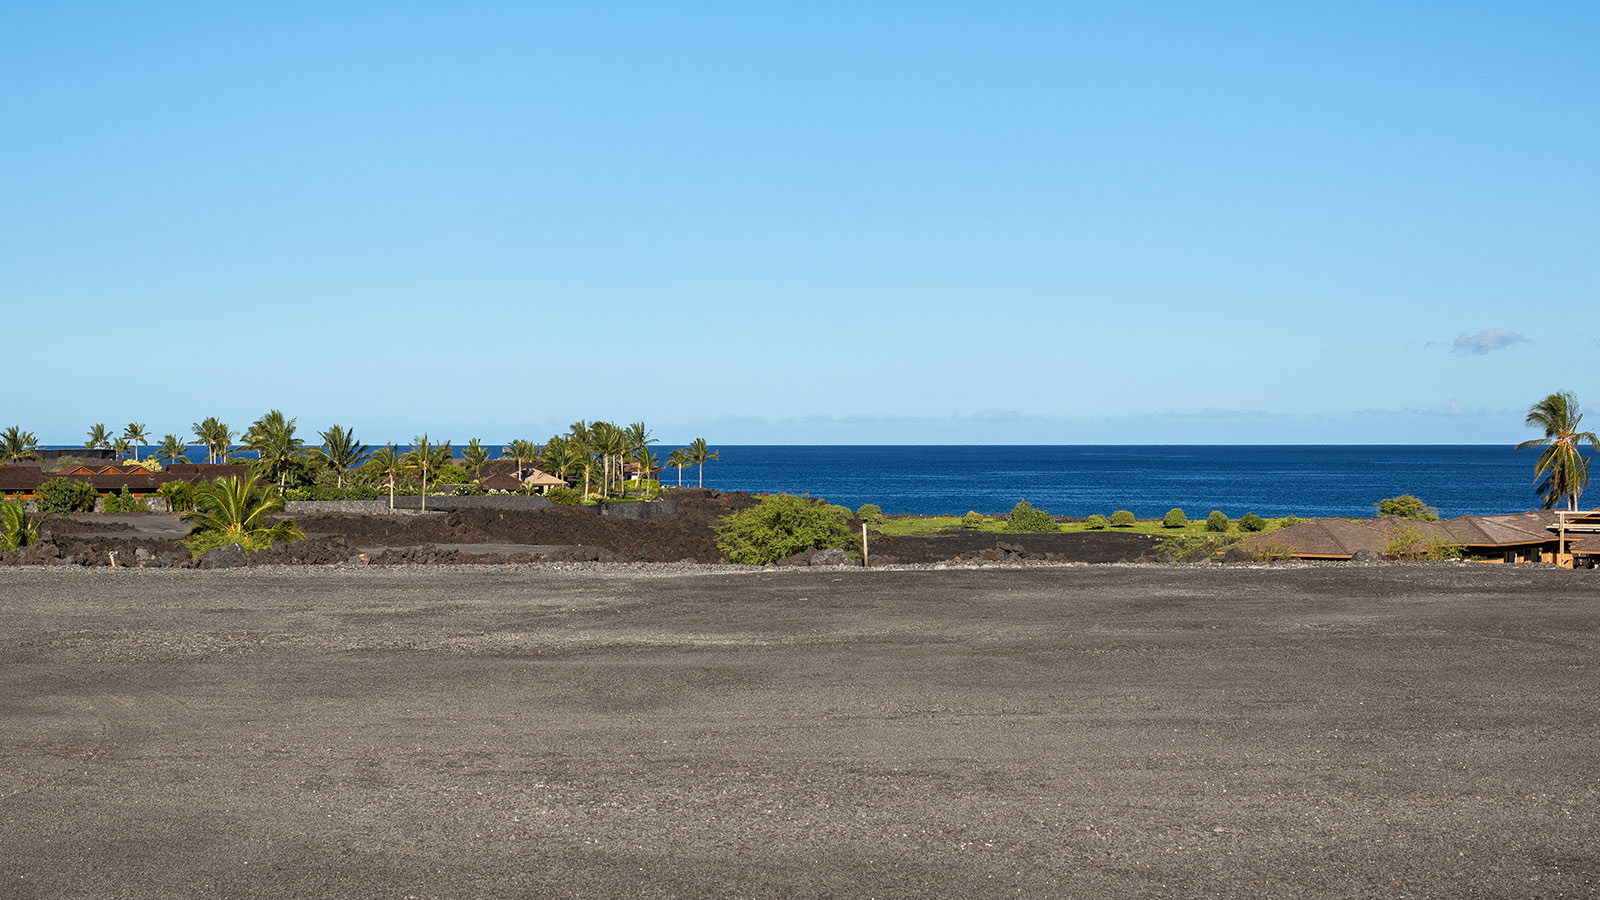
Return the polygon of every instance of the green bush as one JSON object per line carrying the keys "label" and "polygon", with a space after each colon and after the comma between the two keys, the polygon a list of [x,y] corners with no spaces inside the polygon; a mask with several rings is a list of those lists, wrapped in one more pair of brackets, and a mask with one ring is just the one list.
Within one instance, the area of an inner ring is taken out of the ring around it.
{"label": "green bush", "polygon": [[57,477],[43,483],[36,491],[36,507],[41,514],[62,513],[93,512],[98,495],[93,486],[86,482],[76,482],[63,477]]}
{"label": "green bush", "polygon": [[39,539],[40,535],[39,519],[27,515],[23,504],[17,501],[0,498],[0,551],[9,551],[30,545]]}
{"label": "green bush", "polygon": [[554,504],[564,506],[579,506],[582,501],[582,492],[574,488],[557,486],[551,488],[545,496]]}
{"label": "green bush", "polygon": [[288,501],[325,501],[374,500],[387,497],[387,485],[350,484],[342,488],[332,485],[315,485],[287,488],[283,498]]}
{"label": "green bush", "polygon": [[1251,532],[1261,532],[1267,527],[1267,523],[1259,516],[1253,513],[1247,513],[1238,523],[1241,530]]}
{"label": "green bush", "polygon": [[1210,513],[1206,521],[1205,529],[1207,532],[1220,533],[1226,533],[1230,527],[1230,522],[1228,517],[1222,512],[1214,509]]}
{"label": "green bush", "polygon": [[1085,520],[1085,524],[1088,529],[1095,530],[1105,529],[1108,525],[1108,520],[1104,515],[1098,514],[1092,514]]}
{"label": "green bush", "polygon": [[169,513],[182,513],[193,509],[194,485],[187,481],[170,481],[161,485],[157,490],[157,494],[166,501]]}
{"label": "green bush", "polygon": [[715,528],[719,547],[732,562],[761,565],[775,562],[808,549],[841,548],[859,556],[859,549],[848,525],[848,510],[818,501],[786,494],[765,496],[757,506],[724,517]]}
{"label": "green bush", "polygon": [[1188,521],[1184,512],[1181,508],[1174,508],[1167,513],[1162,522],[1163,527],[1168,528],[1181,528],[1188,526]]}
{"label": "green bush", "polygon": [[149,505],[142,499],[132,496],[127,485],[123,485],[120,493],[105,495],[104,512],[111,513],[149,512]]}
{"label": "green bush", "polygon": [[876,524],[881,521],[883,517],[883,513],[881,509],[877,504],[867,503],[860,506],[855,513],[856,517],[861,521],[870,525]]}
{"label": "green bush", "polygon": [[1131,511],[1125,510],[1116,510],[1109,519],[1111,527],[1131,527],[1135,525],[1137,521],[1136,517]]}
{"label": "green bush", "polygon": [[1378,550],[1389,559],[1412,561],[1436,561],[1458,559],[1464,555],[1464,548],[1460,545],[1450,543],[1439,537],[1423,535],[1416,526],[1402,523],[1395,525],[1384,532],[1385,543]]}
{"label": "green bush", "polygon": [[1291,515],[1284,518],[1282,524],[1283,528],[1291,527],[1300,523],[1302,520],[1295,516]]}
{"label": "green bush", "polygon": [[1434,522],[1440,520],[1437,509],[1428,505],[1419,498],[1409,494],[1396,497],[1383,499],[1374,504],[1380,517],[1393,516],[1405,519],[1411,519]]}
{"label": "green bush", "polygon": [[1007,516],[1006,530],[1010,532],[1027,533],[1043,533],[1054,532],[1058,530],[1056,523],[1047,511],[1035,508],[1026,501],[1020,501]]}
{"label": "green bush", "polygon": [[465,469],[454,464],[441,467],[430,475],[430,484],[466,484],[470,479]]}
{"label": "green bush", "polygon": [[981,529],[988,521],[987,517],[974,511],[970,511],[961,518],[961,528],[974,530]]}

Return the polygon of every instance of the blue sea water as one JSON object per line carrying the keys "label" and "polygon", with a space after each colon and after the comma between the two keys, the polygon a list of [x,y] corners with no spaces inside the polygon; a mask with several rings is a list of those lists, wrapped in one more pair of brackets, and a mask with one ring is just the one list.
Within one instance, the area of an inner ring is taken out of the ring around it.
{"label": "blue sea water", "polygon": [[[1127,509],[1142,517],[1158,517],[1177,506],[1193,518],[1218,509],[1229,515],[1371,516],[1376,500],[1408,493],[1422,498],[1446,516],[1515,512],[1539,507],[1533,479],[1534,451],[1514,451],[1509,445],[1133,446],[1077,446],[721,446],[719,459],[705,465],[705,486],[719,489],[806,494],[853,508],[869,501],[892,513],[951,514],[1006,511],[1023,499],[1056,515],[1081,516]],[[685,484],[695,483],[695,469],[686,469]],[[677,473],[668,469],[662,479],[673,484]]]}
{"label": "blue sea water", "polygon": [[[1216,509],[1230,515],[1371,516],[1375,500],[1407,493],[1419,496],[1447,516],[1524,511],[1539,506],[1533,479],[1534,451],[1515,451],[1508,445],[1332,445],[874,446],[715,446],[721,457],[704,467],[705,486],[718,489],[805,494],[854,508],[869,501],[892,513],[945,514],[1005,512],[1022,499],[1058,515],[1081,516],[1127,509],[1142,517],[1158,517],[1176,506],[1195,518]],[[683,471],[684,484],[694,485],[698,473],[692,468]],[[674,484],[678,473],[665,469],[661,480]],[[191,447],[190,458],[203,458],[203,450]],[[671,447],[656,448],[662,458]]]}

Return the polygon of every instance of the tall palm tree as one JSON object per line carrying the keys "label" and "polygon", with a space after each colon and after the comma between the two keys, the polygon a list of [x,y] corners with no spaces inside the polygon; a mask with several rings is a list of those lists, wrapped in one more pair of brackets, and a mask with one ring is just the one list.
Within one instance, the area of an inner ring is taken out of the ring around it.
{"label": "tall palm tree", "polygon": [[280,495],[285,492],[287,471],[303,454],[305,449],[304,440],[295,436],[297,419],[285,417],[279,410],[270,410],[250,426],[243,438],[246,449],[258,453],[258,466],[262,471],[278,480]]}
{"label": "tall palm tree", "polygon": [[436,448],[425,433],[423,436],[413,438],[412,448],[404,457],[404,462],[407,468],[421,471],[421,510],[426,512],[426,496],[428,477],[428,472],[435,468],[436,456]]}
{"label": "tall palm tree", "polygon": [[641,474],[641,479],[648,479],[649,467],[644,464],[641,458],[647,456],[653,463],[656,458],[648,455],[648,446],[658,442],[651,434],[643,422],[631,423],[624,431],[628,446],[628,453],[634,456],[636,460],[640,461],[645,470]]}
{"label": "tall palm tree", "polygon": [[578,467],[582,469],[584,477],[583,496],[586,501],[590,495],[590,485],[593,466],[594,440],[592,429],[585,421],[579,420],[570,426],[566,440],[577,459]]}
{"label": "tall palm tree", "polygon": [[336,424],[325,431],[319,433],[323,443],[315,450],[336,471],[338,487],[343,489],[346,472],[361,466],[370,454],[370,448],[356,440],[352,431]]}
{"label": "tall palm tree", "polygon": [[91,427],[87,433],[87,439],[84,445],[85,449],[108,449],[110,445],[111,434],[106,425],[102,423],[97,423]]}
{"label": "tall palm tree", "polygon": [[1569,510],[1577,511],[1579,498],[1588,482],[1588,462],[1581,453],[1581,445],[1586,442],[1592,450],[1600,451],[1600,440],[1594,432],[1578,432],[1582,417],[1577,398],[1571,392],[1561,391],[1549,395],[1531,407],[1525,420],[1525,426],[1543,428],[1545,437],[1519,443],[1515,449],[1544,448],[1535,465],[1536,491],[1543,495],[1545,509],[1551,509],[1564,502]]}
{"label": "tall palm tree", "polygon": [[685,451],[681,449],[675,449],[669,453],[667,460],[667,465],[677,470],[677,487],[682,488],[682,470],[690,465],[685,455]]}
{"label": "tall palm tree", "polygon": [[545,443],[540,454],[539,465],[547,472],[565,480],[569,472],[579,467],[580,461],[573,445],[565,437],[553,436]]}
{"label": "tall palm tree", "polygon": [[168,464],[181,460],[187,462],[186,454],[188,449],[187,443],[177,435],[169,433],[164,436],[154,455],[160,460],[165,460]]}
{"label": "tall palm tree", "polygon": [[652,473],[660,467],[660,459],[655,456],[647,445],[641,445],[635,451],[635,460],[640,468],[641,491],[648,500],[649,494],[648,487],[643,483],[648,481]]}
{"label": "tall palm tree", "polygon": [[478,438],[472,438],[463,450],[462,459],[465,468],[475,481],[478,477],[479,471],[488,458],[488,452]]}
{"label": "tall palm tree", "polygon": [[611,484],[613,479],[621,486],[623,482],[622,476],[623,460],[628,451],[628,439],[626,431],[610,422],[603,421],[594,423],[592,427],[596,450],[600,453],[602,460],[602,497],[609,497]]}
{"label": "tall palm tree", "polygon": [[398,453],[396,445],[390,444],[373,452],[366,463],[366,467],[372,467],[375,472],[387,478],[389,487],[390,499],[389,507],[391,511],[395,508],[395,490],[396,478],[405,471],[406,465],[402,455]]}
{"label": "tall palm tree", "polygon": [[686,449],[686,457],[689,463],[698,467],[698,486],[703,488],[703,467],[706,462],[715,460],[719,458],[719,453],[709,449],[706,441],[702,438],[695,438]]}
{"label": "tall palm tree", "polygon": [[540,456],[541,448],[532,441],[521,439],[512,441],[508,446],[508,455],[517,462],[517,477],[520,482],[526,476],[524,463],[532,463]]}
{"label": "tall palm tree", "polygon": [[192,425],[191,430],[196,439],[207,448],[207,463],[220,462],[226,455],[235,433],[224,423],[213,416]]}
{"label": "tall palm tree", "polygon": [[136,462],[139,458],[139,448],[147,442],[149,438],[146,425],[142,423],[130,423],[124,428],[123,437],[133,445],[133,457]]}
{"label": "tall palm tree", "polygon": [[20,426],[13,425],[0,435],[0,454],[10,463],[42,458],[39,452],[37,436],[33,433],[21,430]]}
{"label": "tall palm tree", "polygon": [[281,496],[260,487],[253,478],[226,477],[198,485],[194,492],[194,508],[182,514],[182,520],[192,523],[190,538],[204,536],[212,546],[236,542],[247,550],[264,549],[276,541],[305,539],[304,533],[289,519],[272,519],[275,515],[282,512],[285,504]]}

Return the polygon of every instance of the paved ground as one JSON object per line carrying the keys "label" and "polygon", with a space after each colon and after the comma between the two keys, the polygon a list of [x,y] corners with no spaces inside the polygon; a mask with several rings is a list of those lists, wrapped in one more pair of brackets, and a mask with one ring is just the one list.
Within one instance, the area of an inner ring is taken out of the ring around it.
{"label": "paved ground", "polygon": [[177,571],[29,568],[0,571],[0,898],[407,897],[1592,897],[1599,889],[1600,579],[1592,573],[1466,565],[1225,569],[1091,567],[922,571],[651,571],[625,567]]}

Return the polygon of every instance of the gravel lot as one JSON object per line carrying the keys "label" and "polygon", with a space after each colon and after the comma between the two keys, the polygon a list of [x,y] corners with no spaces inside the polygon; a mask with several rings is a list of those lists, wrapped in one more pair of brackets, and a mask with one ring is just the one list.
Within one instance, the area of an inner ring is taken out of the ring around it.
{"label": "gravel lot", "polygon": [[1600,890],[1600,665],[1600,575],[1543,568],[1455,565],[1269,567],[1037,567],[880,571],[575,565],[437,568],[260,568],[213,571],[0,568],[0,898],[962,897],[1594,897]]}

